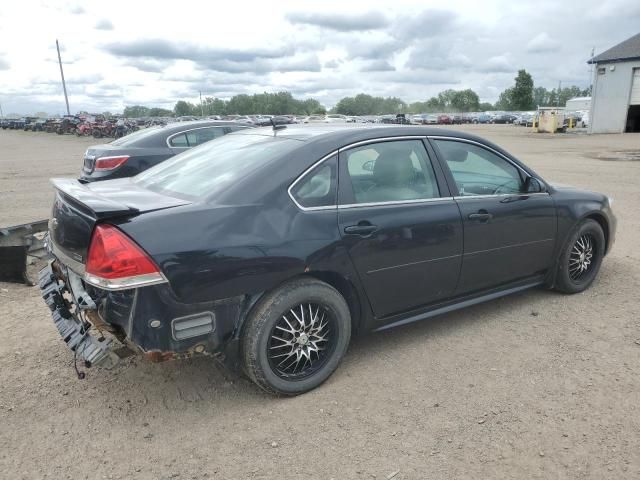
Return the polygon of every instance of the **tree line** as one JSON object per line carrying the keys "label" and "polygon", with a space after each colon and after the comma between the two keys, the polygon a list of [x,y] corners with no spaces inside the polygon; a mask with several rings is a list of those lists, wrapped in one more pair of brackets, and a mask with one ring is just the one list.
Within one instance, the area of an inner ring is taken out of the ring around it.
{"label": "tree line", "polygon": [[[469,112],[498,110],[511,111],[522,111],[533,110],[539,106],[564,106],[570,98],[590,95],[590,88],[582,89],[576,86],[548,90],[544,87],[536,87],[530,74],[524,70],[519,70],[514,80],[514,85],[501,92],[495,104],[480,101],[478,94],[471,89],[456,90],[447,89],[424,101],[408,103],[397,97],[381,97],[361,93],[352,97],[344,97],[337,102],[331,113],[357,116],[405,113]],[[281,115],[285,114],[302,115],[324,114],[328,111],[315,99],[297,99],[289,92],[265,93],[251,95],[243,94],[234,96],[227,100],[213,97],[204,97],[202,102],[194,103],[182,100],[178,101],[172,110],[135,105],[126,107],[123,113],[126,117],[166,116],[205,116],[237,114],[241,115],[262,114]]]}
{"label": "tree line", "polygon": [[519,111],[532,110],[540,106],[565,106],[567,101],[572,98],[576,97],[591,96],[591,87],[583,89],[574,85],[568,87],[548,90],[543,87],[535,87],[532,76],[525,70],[519,70],[517,75],[514,80],[514,86],[508,88],[501,93],[498,100],[494,106],[496,110],[514,110]]}
{"label": "tree line", "polygon": [[205,97],[201,103],[193,103],[181,100],[176,103],[173,111],[176,116],[185,116],[194,115],[199,116],[224,115],[239,114],[237,115],[262,114],[281,115],[288,114],[301,115],[324,114],[326,110],[317,99],[308,99],[302,100],[294,98],[290,92],[266,93],[249,95],[245,94],[236,95],[227,100],[211,97]]}

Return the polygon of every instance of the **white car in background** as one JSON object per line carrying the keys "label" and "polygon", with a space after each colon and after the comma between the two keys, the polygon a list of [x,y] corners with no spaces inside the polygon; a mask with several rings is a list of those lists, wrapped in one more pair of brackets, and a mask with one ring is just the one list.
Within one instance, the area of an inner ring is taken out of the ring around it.
{"label": "white car in background", "polygon": [[326,123],[346,123],[349,121],[348,120],[347,116],[339,114],[330,114],[326,115]]}
{"label": "white car in background", "polygon": [[582,128],[586,128],[589,126],[590,122],[590,111],[584,111],[583,113],[582,111],[582,116],[579,124]]}

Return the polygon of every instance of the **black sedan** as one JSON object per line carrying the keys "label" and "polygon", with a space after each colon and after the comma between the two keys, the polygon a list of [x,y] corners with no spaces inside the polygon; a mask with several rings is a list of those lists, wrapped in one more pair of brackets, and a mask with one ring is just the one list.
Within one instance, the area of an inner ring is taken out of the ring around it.
{"label": "black sedan", "polygon": [[79,180],[83,182],[89,182],[133,176],[171,157],[188,149],[237,130],[250,127],[249,125],[219,121],[195,121],[193,122],[179,122],[163,126],[155,126],[133,133],[109,143],[90,147],[85,152],[82,171]]}
{"label": "black sedan", "polygon": [[616,220],[606,195],[551,184],[501,148],[478,137],[459,132],[416,126],[348,126],[328,125],[252,129],[238,132],[184,153],[133,178],[84,185],[71,179],[53,179],[56,195],[50,226],[52,261],[41,273],[40,286],[63,338],[86,365],[110,363],[114,343],[100,338],[108,333],[154,360],[209,355],[246,375],[266,391],[291,395],[308,391],[325,381],[339,364],[353,335],[383,330],[542,285],[566,293],[581,292],[593,283],[604,257],[614,243]]}

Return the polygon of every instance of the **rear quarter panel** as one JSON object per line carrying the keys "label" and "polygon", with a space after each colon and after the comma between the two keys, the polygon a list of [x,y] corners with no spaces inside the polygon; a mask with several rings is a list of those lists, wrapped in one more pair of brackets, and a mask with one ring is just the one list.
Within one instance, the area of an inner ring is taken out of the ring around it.
{"label": "rear quarter panel", "polygon": [[337,229],[336,210],[303,212],[284,199],[270,206],[248,205],[215,207],[204,205],[174,208],[165,211],[151,212],[122,222],[118,225],[142,246],[158,263],[180,301],[190,303],[224,299],[242,295],[255,295],[272,289],[289,279],[306,273],[327,271],[336,272],[349,279],[355,278],[350,261],[341,243]]}

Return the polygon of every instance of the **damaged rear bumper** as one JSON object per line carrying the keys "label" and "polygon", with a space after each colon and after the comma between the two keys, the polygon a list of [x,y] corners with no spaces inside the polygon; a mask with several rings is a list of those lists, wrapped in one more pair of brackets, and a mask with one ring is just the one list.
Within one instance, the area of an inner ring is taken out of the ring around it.
{"label": "damaged rear bumper", "polygon": [[248,307],[247,298],[240,297],[200,303],[182,303],[167,284],[163,284],[117,291],[109,291],[86,284],[78,273],[68,267],[53,254],[53,258],[39,274],[39,284],[43,298],[51,310],[54,323],[62,338],[78,360],[85,361],[86,366],[98,365],[109,368],[117,363],[118,359],[138,352],[153,362],[190,358],[196,356],[211,356],[232,370],[239,370],[239,342],[238,338],[240,319]]}
{"label": "damaged rear bumper", "polygon": [[83,321],[78,315],[71,312],[67,306],[64,296],[67,290],[65,285],[58,278],[52,269],[52,261],[40,271],[38,283],[41,290],[43,299],[52,312],[52,319],[62,339],[74,354],[75,358],[83,362],[88,367],[98,365],[108,368],[112,367],[117,363],[119,358],[112,349],[112,340],[102,336],[96,337],[90,333],[91,325]]}

